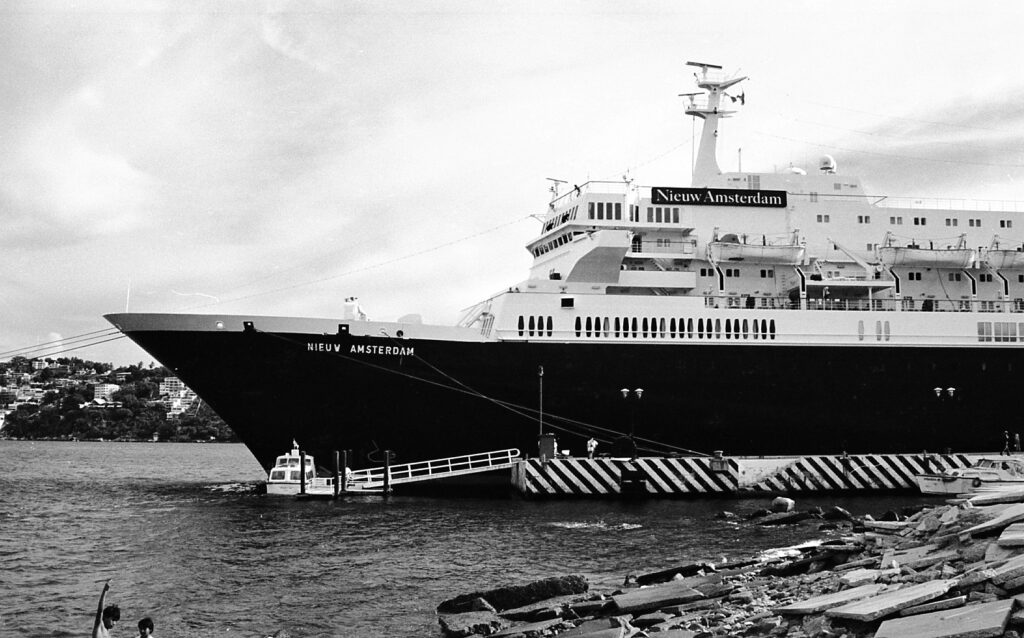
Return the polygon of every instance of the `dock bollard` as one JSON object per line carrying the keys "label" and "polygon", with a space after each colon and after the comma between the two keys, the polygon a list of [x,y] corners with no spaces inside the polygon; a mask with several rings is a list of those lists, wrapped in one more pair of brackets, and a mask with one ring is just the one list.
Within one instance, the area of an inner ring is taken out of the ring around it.
{"label": "dock bollard", "polygon": [[341,486],[340,483],[339,454],[339,453],[336,449],[333,453],[333,469],[334,473],[333,478],[333,487],[334,497],[338,498]]}
{"label": "dock bollard", "polygon": [[305,459],[306,457],[305,452],[300,450],[300,494],[305,496],[306,492],[306,486],[305,463]]}
{"label": "dock bollard", "polygon": [[391,493],[390,478],[390,464],[392,453],[390,450],[384,450],[384,462],[383,493],[385,496]]}

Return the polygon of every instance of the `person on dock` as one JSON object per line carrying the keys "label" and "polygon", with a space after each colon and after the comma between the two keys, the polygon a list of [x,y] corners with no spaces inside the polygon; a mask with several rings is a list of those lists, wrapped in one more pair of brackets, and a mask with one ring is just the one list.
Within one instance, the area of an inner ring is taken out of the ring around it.
{"label": "person on dock", "polygon": [[154,623],[150,617],[145,617],[138,622],[139,636],[141,638],[151,638],[154,630]]}
{"label": "person on dock", "polygon": [[1018,432],[1014,434],[1014,453],[1021,453],[1021,442],[1020,433]]}
{"label": "person on dock", "polygon": [[105,597],[110,588],[108,579],[102,590],[98,605],[92,634],[92,638],[110,638],[110,631],[120,619],[120,611],[118,606],[114,604],[104,607]]}
{"label": "person on dock", "polygon": [[1003,431],[1004,438],[1004,447],[1000,454],[1002,455],[1004,454],[1008,456],[1010,455],[1010,439],[1008,431]]}
{"label": "person on dock", "polygon": [[598,442],[594,438],[590,438],[587,443],[588,458],[593,459]]}

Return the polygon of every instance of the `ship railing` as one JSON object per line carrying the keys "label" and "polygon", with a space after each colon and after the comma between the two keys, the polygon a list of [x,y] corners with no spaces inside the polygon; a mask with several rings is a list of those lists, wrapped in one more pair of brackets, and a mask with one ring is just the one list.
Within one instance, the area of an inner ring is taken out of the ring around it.
{"label": "ship railing", "polygon": [[873,206],[888,208],[920,209],[929,210],[960,210],[986,212],[1024,212],[1024,201],[1010,200],[982,200],[943,198],[910,198],[902,197],[870,196]]}
{"label": "ship railing", "polygon": [[[1024,312],[1024,299],[1002,300],[938,299],[919,298],[886,299],[807,298],[806,305],[807,310],[843,311],[894,311],[899,310],[909,312],[966,312],[1019,313]],[[797,310],[801,309],[799,300],[792,300],[787,297],[737,296],[705,295],[705,307],[719,309],[752,310]]]}
{"label": "ship railing", "polygon": [[520,458],[520,451],[515,448],[395,465],[357,470],[350,473],[346,481],[350,489],[369,489],[383,487],[386,477],[391,485],[439,479],[512,467]]}
{"label": "ship railing", "polygon": [[596,180],[585,182],[581,184],[566,184],[561,186],[560,190],[566,188],[566,192],[562,192],[550,202],[552,209],[568,205],[574,200],[588,194],[625,196],[629,191],[631,182],[619,181],[609,181]]}

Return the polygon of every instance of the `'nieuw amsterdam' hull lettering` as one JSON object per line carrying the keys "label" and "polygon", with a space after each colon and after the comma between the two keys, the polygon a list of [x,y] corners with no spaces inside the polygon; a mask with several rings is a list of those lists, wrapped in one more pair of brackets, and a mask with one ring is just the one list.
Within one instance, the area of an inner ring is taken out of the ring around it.
{"label": "'nieuw amsterdam' hull lettering", "polygon": [[[389,356],[412,356],[414,353],[414,347],[370,345],[356,345],[354,344],[349,346],[347,352],[350,354],[365,354]],[[345,345],[336,343],[323,343],[307,342],[307,351],[313,352],[340,353],[345,351]]]}
{"label": "'nieuw amsterdam' hull lettering", "polygon": [[698,188],[653,187],[651,199],[652,204],[719,206],[771,207],[785,207],[787,203],[787,191]]}

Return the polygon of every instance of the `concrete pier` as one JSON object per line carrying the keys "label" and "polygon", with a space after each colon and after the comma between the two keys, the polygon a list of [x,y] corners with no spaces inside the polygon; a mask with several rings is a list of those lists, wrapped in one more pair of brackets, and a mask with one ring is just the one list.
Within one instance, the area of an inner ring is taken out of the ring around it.
{"label": "concrete pier", "polygon": [[979,458],[996,456],[993,454],[935,454],[922,452],[914,454],[817,455],[782,457],[696,457],[583,458],[569,457],[524,460],[512,467],[512,484],[522,495],[536,497],[610,497],[625,496],[666,497],[694,495],[724,495],[836,492],[854,493],[899,490],[916,490],[915,475],[971,466]]}

